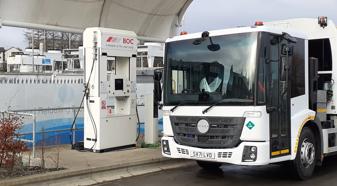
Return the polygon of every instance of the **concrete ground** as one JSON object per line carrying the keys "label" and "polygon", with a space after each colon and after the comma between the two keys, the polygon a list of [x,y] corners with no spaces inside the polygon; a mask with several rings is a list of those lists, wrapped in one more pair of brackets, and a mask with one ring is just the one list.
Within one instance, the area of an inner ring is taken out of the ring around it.
{"label": "concrete ground", "polygon": [[[185,166],[186,161],[180,161],[169,159],[162,157],[160,148],[134,148],[116,151],[102,153],[84,152],[80,152],[75,150],[71,150],[69,146],[62,146],[64,147],[51,148],[45,149],[44,157],[46,164],[46,168],[66,168],[63,170],[28,176],[19,177],[10,179],[0,180],[0,185],[63,185],[89,185],[136,175],[141,175],[147,173]],[[38,158],[29,162],[34,165],[41,165],[41,151],[37,151]]]}
{"label": "concrete ground", "polygon": [[100,184],[100,186],[167,186],[175,185],[176,186],[187,186],[191,185],[196,186],[215,186],[219,185],[224,186],[262,186],[266,185],[281,186],[285,185],[294,186],[330,186],[337,185],[337,157],[328,157],[325,161],[322,167],[317,168],[314,175],[310,180],[304,181],[299,181],[293,178],[289,169],[285,166],[273,165],[257,167],[244,167],[232,165],[223,165],[221,171],[211,172],[204,171],[195,164],[191,166],[175,169],[168,170],[140,176],[121,179],[108,183]]}
{"label": "concrete ground", "polygon": [[[94,153],[92,152],[72,150],[69,146],[62,146],[58,147],[46,149],[45,157],[47,164],[46,166],[49,168],[55,168],[57,165],[57,157],[59,152],[59,166],[67,169],[76,170],[86,169],[116,165],[124,165],[135,162],[140,162],[145,160],[162,158],[161,152],[159,148],[132,148],[102,153]],[[37,153],[38,160],[41,156],[41,153],[39,150]]]}

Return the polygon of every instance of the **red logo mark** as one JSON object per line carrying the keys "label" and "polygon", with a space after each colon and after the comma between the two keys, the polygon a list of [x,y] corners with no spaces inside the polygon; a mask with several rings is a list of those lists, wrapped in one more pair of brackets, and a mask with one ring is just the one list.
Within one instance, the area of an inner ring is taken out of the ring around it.
{"label": "red logo mark", "polygon": [[107,42],[111,42],[111,43],[116,41],[118,39],[115,37],[108,37],[106,41]]}

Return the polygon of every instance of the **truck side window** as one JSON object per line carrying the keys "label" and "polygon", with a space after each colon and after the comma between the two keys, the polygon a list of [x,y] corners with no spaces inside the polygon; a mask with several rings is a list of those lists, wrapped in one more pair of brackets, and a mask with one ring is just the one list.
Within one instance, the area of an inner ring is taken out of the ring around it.
{"label": "truck side window", "polygon": [[318,58],[319,63],[318,70],[321,71],[331,71],[332,69],[332,56],[331,47],[329,39],[318,39],[314,40],[310,40],[309,43],[309,57],[313,57]]}
{"label": "truck side window", "polygon": [[302,39],[298,39],[297,37],[297,42],[294,47],[294,54],[292,57],[292,61],[290,62],[291,70],[290,81],[291,79],[291,98],[306,94],[305,93],[305,53],[304,40]]}
{"label": "truck side window", "polygon": [[279,45],[277,44],[273,45],[271,45],[270,52],[270,58],[271,62],[270,63],[268,72],[269,72],[268,76],[270,77],[268,84],[269,84],[269,89],[273,91],[269,92],[271,93],[271,96],[268,95],[268,98],[271,100],[267,101],[272,105],[274,106],[279,104],[279,85],[280,87],[279,80],[279,64],[280,62]]}
{"label": "truck side window", "polygon": [[[332,54],[330,40],[328,39],[316,39],[314,40],[309,40],[309,53],[308,58],[313,57],[318,59],[318,71],[332,71]],[[327,74],[320,74],[319,76],[318,85],[318,89],[322,90],[325,82],[330,82],[332,78],[331,72]]]}
{"label": "truck side window", "polygon": [[265,90],[266,92],[265,83],[265,64],[265,60],[267,49],[266,47],[263,47],[264,53],[263,51],[263,56],[260,57],[260,61],[258,65],[258,74],[257,79],[258,77],[257,86],[257,103],[260,104],[264,104],[265,102]]}

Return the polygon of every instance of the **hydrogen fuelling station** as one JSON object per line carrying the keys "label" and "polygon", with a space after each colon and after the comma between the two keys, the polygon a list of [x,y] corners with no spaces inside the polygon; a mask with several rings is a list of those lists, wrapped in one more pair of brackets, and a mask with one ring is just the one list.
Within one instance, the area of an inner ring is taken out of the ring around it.
{"label": "hydrogen fuelling station", "polygon": [[137,45],[138,43],[137,36],[134,32],[121,30],[102,28],[88,28],[84,31],[83,40],[85,67],[85,80],[86,84],[85,88],[84,109],[84,148],[96,152],[101,152],[126,147],[135,146],[137,135],[136,95],[136,65]]}

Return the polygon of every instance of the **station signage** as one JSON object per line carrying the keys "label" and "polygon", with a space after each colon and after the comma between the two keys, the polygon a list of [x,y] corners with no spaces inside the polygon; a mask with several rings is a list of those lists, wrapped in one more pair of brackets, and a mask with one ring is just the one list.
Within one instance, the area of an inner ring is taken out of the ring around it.
{"label": "station signage", "polygon": [[125,50],[136,50],[137,43],[137,39],[129,37],[106,35],[104,38],[103,36],[102,45],[105,44],[106,47],[110,49]]}

